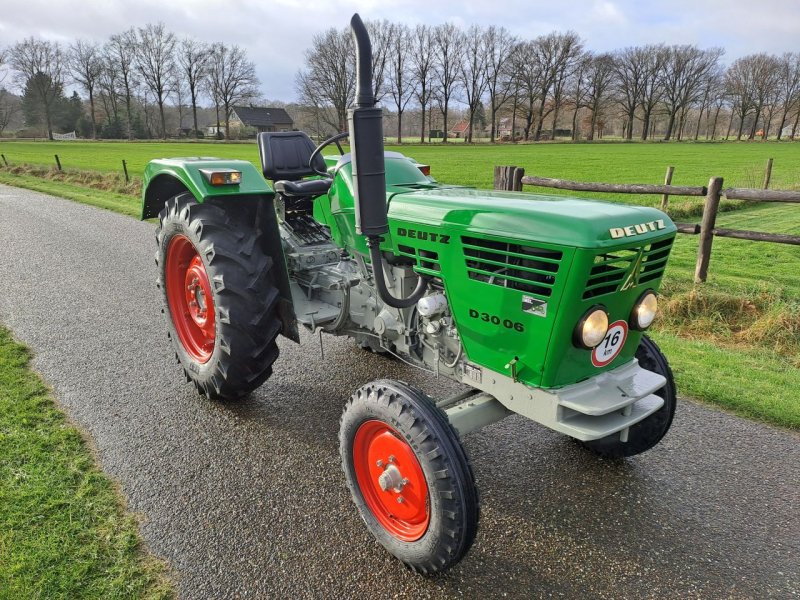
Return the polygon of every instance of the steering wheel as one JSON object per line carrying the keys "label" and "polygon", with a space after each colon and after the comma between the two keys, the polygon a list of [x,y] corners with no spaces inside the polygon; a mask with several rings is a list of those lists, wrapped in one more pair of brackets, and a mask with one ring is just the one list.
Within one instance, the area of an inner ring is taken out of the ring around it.
{"label": "steering wheel", "polygon": [[314,166],[314,159],[319,155],[322,150],[331,144],[335,142],[341,156],[345,154],[339,142],[339,140],[349,137],[349,132],[342,132],[323,141],[316,147],[310,156],[309,161],[309,166],[315,173],[329,178],[329,172],[317,170]]}

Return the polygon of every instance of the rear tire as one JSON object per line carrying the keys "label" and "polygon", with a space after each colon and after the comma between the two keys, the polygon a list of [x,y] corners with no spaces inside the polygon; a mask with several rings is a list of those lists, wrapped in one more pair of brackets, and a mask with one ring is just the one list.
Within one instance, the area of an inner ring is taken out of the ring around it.
{"label": "rear tire", "polygon": [[643,368],[664,376],[667,380],[665,386],[653,393],[664,399],[664,404],[659,410],[630,428],[628,441],[624,443],[620,441],[618,433],[598,440],[582,442],[585,447],[602,456],[612,458],[621,458],[637,455],[650,449],[660,442],[671,426],[676,408],[676,389],[672,372],[666,358],[657,345],[648,336],[643,336],[635,356]]}
{"label": "rear tire", "polygon": [[200,205],[189,192],[170,198],[159,216],[161,225],[156,229],[158,281],[164,303],[162,310],[179,361],[187,378],[201,394],[213,399],[239,399],[259,386],[271,375],[271,368],[278,355],[276,339],[282,327],[277,313],[278,291],[271,278],[272,260],[261,251],[260,234],[237,206],[222,207],[209,202]]}
{"label": "rear tire", "polygon": [[340,450],[344,473],[354,502],[368,529],[381,545],[415,572],[433,574],[446,570],[462,559],[474,542],[479,516],[479,504],[471,466],[457,434],[442,411],[422,392],[406,384],[390,380],[379,380],[360,387],[348,402],[340,422]]}

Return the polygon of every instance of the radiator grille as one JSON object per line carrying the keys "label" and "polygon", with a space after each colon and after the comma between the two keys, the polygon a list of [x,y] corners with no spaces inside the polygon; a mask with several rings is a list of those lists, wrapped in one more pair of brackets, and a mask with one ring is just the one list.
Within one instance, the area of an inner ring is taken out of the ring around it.
{"label": "radiator grille", "polygon": [[463,236],[462,244],[469,278],[489,284],[514,289],[545,298],[551,296],[556,277],[562,257],[561,251],[489,239]]}
{"label": "radiator grille", "polygon": [[659,279],[663,274],[672,245],[673,239],[658,242],[641,247],[617,250],[596,255],[583,295],[583,299],[591,299]]}

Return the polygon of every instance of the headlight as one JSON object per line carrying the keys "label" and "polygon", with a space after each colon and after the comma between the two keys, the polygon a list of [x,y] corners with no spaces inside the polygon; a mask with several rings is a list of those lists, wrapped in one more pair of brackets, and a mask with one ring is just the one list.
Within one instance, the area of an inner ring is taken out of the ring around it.
{"label": "headlight", "polygon": [[600,306],[594,306],[588,310],[580,320],[574,332],[573,341],[575,345],[581,348],[590,349],[595,347],[601,343],[605,337],[608,330],[609,322],[608,314],[604,308]]}
{"label": "headlight", "polygon": [[648,328],[652,323],[655,318],[657,311],[657,299],[656,295],[651,289],[643,293],[634,306],[629,322],[632,328],[640,331]]}

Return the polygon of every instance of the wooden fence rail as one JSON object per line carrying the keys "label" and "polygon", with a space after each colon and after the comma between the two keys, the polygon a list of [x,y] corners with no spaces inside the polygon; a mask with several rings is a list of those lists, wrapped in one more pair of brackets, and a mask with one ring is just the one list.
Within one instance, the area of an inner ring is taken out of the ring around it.
{"label": "wooden fence rail", "polygon": [[644,184],[616,184],[593,182],[582,182],[526,175],[523,168],[512,166],[497,166],[494,170],[494,189],[514,191],[522,191],[523,185],[587,192],[657,195],[662,195],[661,206],[666,209],[669,195],[705,197],[701,224],[676,223],[678,233],[700,235],[695,272],[695,281],[702,284],[707,278],[714,236],[764,242],[800,245],[800,236],[720,228],[715,226],[721,198],[743,200],[751,202],[777,202],[800,203],[800,191],[782,191],[766,189],[769,184],[772,162],[770,158],[765,176],[764,189],[736,188],[723,189],[723,177],[711,177],[707,186],[675,186],[670,184],[673,168],[668,169],[664,185]]}

